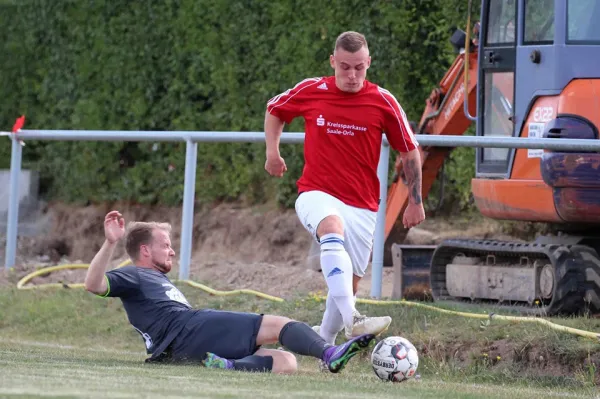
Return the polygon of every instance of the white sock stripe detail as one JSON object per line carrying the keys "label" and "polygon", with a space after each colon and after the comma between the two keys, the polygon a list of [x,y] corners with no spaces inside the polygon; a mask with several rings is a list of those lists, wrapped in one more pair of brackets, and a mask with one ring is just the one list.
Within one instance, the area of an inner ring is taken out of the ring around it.
{"label": "white sock stripe detail", "polygon": [[342,251],[345,249],[343,243],[339,241],[330,241],[332,242],[328,242],[321,244],[321,251]]}
{"label": "white sock stripe detail", "polygon": [[332,238],[336,238],[341,240],[344,241],[344,236],[339,234],[333,233],[330,233],[326,234],[321,237],[321,241],[326,240]]}
{"label": "white sock stripe detail", "polygon": [[337,234],[325,234],[320,240],[320,244],[321,250],[325,251],[330,250],[344,250],[344,236]]}
{"label": "white sock stripe detail", "polygon": [[343,238],[331,237],[330,238],[324,239],[323,239],[319,242],[322,244],[332,242],[339,242],[343,244],[344,243],[344,239]]}
{"label": "white sock stripe detail", "polygon": [[[380,87],[378,87],[379,92],[382,97],[390,107],[397,119],[400,130],[407,133],[412,145],[418,148],[418,143],[412,131],[409,123],[407,119],[406,115],[401,106],[393,94],[387,90]],[[397,107],[398,111],[396,109],[390,102],[386,97],[387,94],[390,97]],[[406,147],[408,147],[405,139],[403,135],[403,140]],[[397,115],[399,111],[400,115]]]}

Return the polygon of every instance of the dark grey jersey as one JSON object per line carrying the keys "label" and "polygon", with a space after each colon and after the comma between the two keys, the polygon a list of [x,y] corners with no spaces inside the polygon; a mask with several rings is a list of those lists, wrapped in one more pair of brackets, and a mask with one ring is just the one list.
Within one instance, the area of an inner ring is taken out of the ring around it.
{"label": "dark grey jersey", "polygon": [[126,311],[130,323],[141,335],[144,340],[148,354],[153,354],[152,358],[161,354],[181,331],[186,323],[195,312],[183,295],[164,274],[153,269],[144,268],[133,266],[128,266],[106,272],[108,291],[104,296],[120,298]]}

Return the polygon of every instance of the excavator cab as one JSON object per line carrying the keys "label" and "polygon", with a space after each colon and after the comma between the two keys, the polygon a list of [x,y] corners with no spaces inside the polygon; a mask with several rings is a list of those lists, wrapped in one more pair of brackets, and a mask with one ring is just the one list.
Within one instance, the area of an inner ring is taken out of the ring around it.
{"label": "excavator cab", "polygon": [[[483,215],[497,219],[548,223],[562,231],[560,235],[541,237],[531,243],[483,240],[466,237],[446,240],[437,245],[431,257],[429,275],[430,293],[435,301],[485,302],[531,314],[578,313],[585,309],[600,312],[600,237],[594,231],[600,224],[600,154],[593,152],[552,151],[532,149],[478,148],[476,152],[476,175],[472,182],[472,191],[476,206]],[[477,35],[472,41],[468,35],[454,34],[452,41],[464,43],[455,61],[427,100],[424,112],[416,129],[419,134],[462,135],[475,122],[477,136],[488,136],[598,139],[600,118],[600,0],[483,0]],[[407,205],[408,195],[402,176],[402,165],[397,160],[395,180],[389,187],[386,214],[386,249],[392,248],[403,241],[406,233],[398,219]],[[438,147],[421,148],[423,164],[423,198],[427,195],[450,149]]]}
{"label": "excavator cab", "polygon": [[[600,29],[600,2],[593,0],[484,0],[482,6],[482,29],[479,50],[477,134],[483,136],[501,136],[597,139],[600,125]],[[491,218],[567,224],[597,224],[600,220],[600,175],[598,169],[600,158],[596,153],[579,154],[528,149],[477,148],[476,173],[472,186],[475,203],[482,214]]]}

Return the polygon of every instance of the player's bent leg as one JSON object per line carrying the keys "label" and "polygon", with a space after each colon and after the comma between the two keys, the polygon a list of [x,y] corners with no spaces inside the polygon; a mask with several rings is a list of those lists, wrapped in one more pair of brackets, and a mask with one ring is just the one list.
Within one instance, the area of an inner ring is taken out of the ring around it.
{"label": "player's bent leg", "polygon": [[[298,354],[316,357],[324,361],[331,373],[339,373],[352,358],[362,350],[368,347],[375,338],[373,334],[368,334],[353,338],[342,345],[336,346],[329,345],[315,332],[307,324],[296,321],[292,321],[285,325],[280,334],[280,341],[283,346]],[[207,353],[202,363],[207,368],[227,369],[266,372],[270,371],[289,374],[297,371],[297,364],[294,356],[290,353],[278,350],[260,349],[253,355],[237,360],[231,360],[220,357],[213,353]]]}
{"label": "player's bent leg", "polygon": [[294,374],[298,369],[297,360],[295,355],[290,352],[272,349],[261,348],[254,354],[257,356],[269,356],[273,358],[272,365],[272,373],[279,374]]}
{"label": "player's bent leg", "polygon": [[[344,247],[344,235],[330,231],[338,231],[344,228],[340,218],[336,216],[328,216],[319,224],[318,231],[320,234],[321,258],[321,268],[328,287],[328,296],[331,296],[337,307],[342,318],[344,326],[348,329],[352,329],[353,317],[355,309],[352,291],[352,263],[350,258]],[[322,327],[330,323],[333,331],[336,323],[334,319],[329,323],[324,319]],[[336,317],[336,313],[330,313],[331,317]]]}
{"label": "player's bent leg", "polygon": [[348,361],[359,351],[367,347],[375,339],[375,335],[364,335],[353,338],[349,341],[339,346],[334,346],[327,343],[307,324],[295,321],[291,321],[284,326],[280,333],[279,340],[283,347],[299,355],[310,356],[323,360],[328,367],[330,371],[335,373],[341,371]]}
{"label": "player's bent leg", "polygon": [[[353,277],[352,281],[353,295],[357,295],[359,284],[367,269],[372,249],[373,240],[373,236],[376,220],[376,214],[368,210],[355,208],[351,207],[347,207],[345,217],[353,221],[346,233],[346,248],[352,262],[353,270]],[[368,317],[356,311],[354,315],[352,330],[346,329],[345,334],[347,339],[365,334],[370,334],[379,335],[388,329],[392,320],[390,316],[374,317]]]}
{"label": "player's bent leg", "polygon": [[343,221],[339,216],[335,215],[331,215],[324,218],[319,224],[317,228],[317,236],[321,238],[328,234],[333,234],[344,235],[344,225]]}
{"label": "player's bent leg", "polygon": [[258,346],[270,344],[274,344],[278,342],[280,334],[285,325],[292,321],[292,320],[286,317],[281,316],[269,315],[264,315],[257,335],[256,343]]}
{"label": "player's bent leg", "polygon": [[199,363],[206,358],[206,353],[212,353],[226,359],[240,359],[253,355],[258,348],[257,339],[259,330],[262,324],[263,315],[258,314],[241,312],[223,311],[211,309],[197,310],[170,345],[170,356],[173,362]]}
{"label": "player's bent leg", "polygon": [[330,344],[334,345],[338,333],[344,328],[344,322],[342,316],[330,291],[327,296],[325,310],[318,332],[324,340]]}
{"label": "player's bent leg", "polygon": [[[311,191],[300,194],[295,204],[297,216],[306,229],[320,245],[320,266],[328,287],[329,293],[333,299],[327,306],[322,325],[328,325],[332,328],[325,328],[322,332],[327,330],[332,331],[336,329],[335,325],[339,324],[339,317],[343,318],[342,323],[350,329],[353,321],[352,316],[355,309],[352,294],[352,264],[344,248],[345,221],[343,216],[346,205],[338,199],[326,193],[319,191]],[[322,337],[328,341],[332,340],[331,334]],[[330,304],[336,303],[337,312]]]}
{"label": "player's bent leg", "polygon": [[[328,344],[334,345],[337,337],[338,333],[344,329],[344,321],[335,301],[330,292],[327,295],[325,312],[324,312],[321,325],[312,327]],[[328,367],[323,360],[319,360],[318,363],[319,370],[323,372],[329,372]]]}

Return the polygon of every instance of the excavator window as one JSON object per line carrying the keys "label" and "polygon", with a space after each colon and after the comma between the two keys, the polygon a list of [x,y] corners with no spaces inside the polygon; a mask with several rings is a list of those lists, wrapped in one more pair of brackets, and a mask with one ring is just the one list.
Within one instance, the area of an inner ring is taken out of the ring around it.
{"label": "excavator window", "polygon": [[516,1],[512,0],[490,0],[487,34],[485,42],[486,46],[501,45],[509,45],[515,43],[516,39],[516,23]]}
{"label": "excavator window", "polygon": [[[514,71],[487,73],[484,83],[486,103],[484,119],[484,135],[512,137],[513,133],[513,125],[510,119],[513,112],[514,84]],[[490,163],[504,164],[508,162],[509,148],[483,148],[483,162]]]}
{"label": "excavator window", "polygon": [[[515,70],[515,56],[517,40],[517,0],[486,0],[483,4],[484,18],[482,27],[485,40],[483,44],[479,89],[478,134],[485,136],[502,136],[509,137],[513,135],[514,129],[513,119]],[[479,148],[477,152],[477,173],[489,175],[505,175],[508,170],[509,148]]]}
{"label": "excavator window", "polygon": [[567,43],[572,44],[600,44],[600,1],[596,0],[568,0],[567,11]]}
{"label": "excavator window", "polygon": [[552,44],[554,40],[554,21],[555,17],[554,0],[527,0],[525,4],[524,35],[524,39],[523,41],[525,45],[536,44]]}

